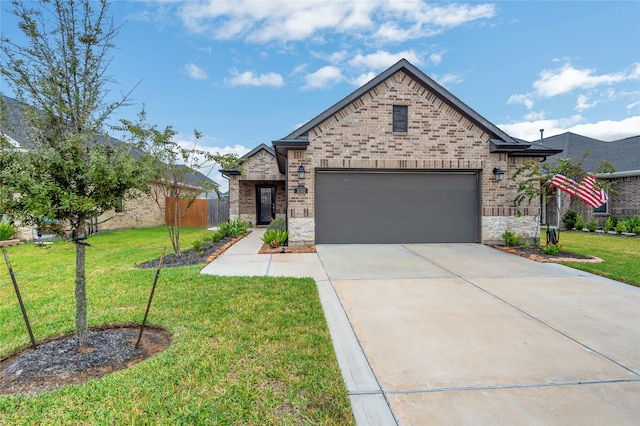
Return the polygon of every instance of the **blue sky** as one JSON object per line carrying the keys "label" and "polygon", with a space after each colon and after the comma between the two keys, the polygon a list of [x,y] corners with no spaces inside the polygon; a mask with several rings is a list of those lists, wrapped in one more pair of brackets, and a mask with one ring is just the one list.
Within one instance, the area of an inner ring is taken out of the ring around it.
{"label": "blue sky", "polygon": [[[319,114],[404,56],[485,118],[513,136],[529,140],[539,139],[541,127],[547,136],[570,131],[607,141],[640,134],[640,1],[497,1],[493,2],[359,1],[256,1],[191,0],[113,1],[110,11],[116,23],[122,25],[109,71],[120,84],[113,89],[125,92],[136,86],[131,98],[133,105],[119,111],[120,118],[133,119],[144,103],[150,122],[161,127],[172,125],[185,143],[191,140],[194,128],[205,134],[202,146],[214,151],[244,154],[257,145],[281,138]],[[16,31],[10,16],[2,10],[2,33],[11,38]],[[3,10],[10,7],[8,0],[1,0]],[[2,90],[11,96],[11,91],[3,85]]]}

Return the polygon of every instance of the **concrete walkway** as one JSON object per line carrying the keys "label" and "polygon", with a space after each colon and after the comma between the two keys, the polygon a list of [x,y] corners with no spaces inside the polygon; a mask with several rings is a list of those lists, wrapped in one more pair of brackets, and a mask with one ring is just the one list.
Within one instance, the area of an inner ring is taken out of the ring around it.
{"label": "concrete walkway", "polygon": [[477,244],[344,245],[319,245],[317,254],[288,254],[258,255],[262,230],[256,230],[202,270],[205,274],[230,275],[309,276],[316,280],[320,298],[358,425],[511,425],[640,424],[640,289],[555,264],[541,264]]}

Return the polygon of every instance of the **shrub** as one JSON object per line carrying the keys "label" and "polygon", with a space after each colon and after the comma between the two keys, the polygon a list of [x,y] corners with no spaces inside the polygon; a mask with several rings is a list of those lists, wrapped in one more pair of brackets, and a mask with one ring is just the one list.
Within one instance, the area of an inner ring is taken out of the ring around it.
{"label": "shrub", "polygon": [[12,238],[14,235],[16,230],[13,224],[9,222],[0,222],[0,241],[4,240],[8,240]]}
{"label": "shrub", "polygon": [[220,232],[223,236],[236,237],[240,236],[245,234],[249,228],[249,223],[238,218],[233,219],[233,220],[221,223],[218,227]]}
{"label": "shrub", "polygon": [[618,234],[621,234],[628,231],[627,230],[625,223],[621,220],[619,220],[615,228],[615,232]]}
{"label": "shrub", "polygon": [[548,255],[556,256],[560,253],[560,249],[559,245],[549,244],[545,246],[540,248],[541,252]]}
{"label": "shrub", "polygon": [[634,217],[630,217],[625,220],[625,224],[627,231],[628,232],[639,233],[640,231],[640,219],[639,215]]}
{"label": "shrub", "polygon": [[592,232],[596,231],[598,227],[598,223],[596,220],[592,219],[586,224],[586,228],[591,232]]}
{"label": "shrub", "polygon": [[514,247],[521,246],[522,244],[522,236],[516,235],[514,232],[507,230],[502,234],[502,238],[506,246],[510,247]]}
{"label": "shrub", "polygon": [[611,216],[608,216],[606,220],[604,225],[603,230],[608,233],[613,227],[613,220]]}
{"label": "shrub", "polygon": [[584,219],[582,215],[580,214],[579,214],[576,216],[575,227],[576,230],[581,230],[585,227],[584,224]]}
{"label": "shrub", "polygon": [[574,229],[575,227],[576,222],[577,218],[577,213],[575,210],[569,209],[564,215],[562,219],[563,222],[567,230],[568,229]]}
{"label": "shrub", "polygon": [[271,221],[267,228],[267,231],[272,230],[282,231],[286,231],[286,218],[282,217],[275,219]]}
{"label": "shrub", "polygon": [[284,244],[288,237],[288,231],[279,231],[274,229],[272,230],[267,230],[263,236],[262,241],[272,247],[275,248]]}
{"label": "shrub", "polygon": [[201,254],[204,252],[203,247],[208,244],[215,243],[219,242],[224,236],[220,231],[216,231],[218,232],[209,233],[193,242],[192,246],[193,250]]}

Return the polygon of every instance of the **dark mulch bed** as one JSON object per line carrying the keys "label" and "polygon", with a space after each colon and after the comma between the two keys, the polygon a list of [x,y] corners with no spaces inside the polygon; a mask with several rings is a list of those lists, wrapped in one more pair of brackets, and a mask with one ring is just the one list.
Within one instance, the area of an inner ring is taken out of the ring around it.
{"label": "dark mulch bed", "polygon": [[[173,267],[194,265],[206,263],[207,259],[219,249],[234,239],[231,237],[225,237],[217,243],[210,243],[202,246],[203,254],[201,254],[191,249],[182,252],[180,256],[178,256],[173,253],[165,255],[163,267]],[[159,263],[160,258],[155,259],[138,265],[138,268],[157,268]]]}
{"label": "dark mulch bed", "polygon": [[0,361],[0,393],[30,395],[74,384],[82,383],[129,367],[167,348],[171,341],[171,334],[161,327],[145,327],[139,347],[134,348],[140,332],[139,326],[116,326],[102,329],[93,329],[88,336],[88,347],[79,351],[76,336],[67,336],[39,344],[35,350],[31,348],[23,350]]}
{"label": "dark mulch bed", "polygon": [[591,256],[586,256],[570,252],[562,251],[557,255],[550,255],[541,252],[539,247],[509,247],[498,245],[490,245],[491,247],[537,261],[542,262],[562,262],[566,261],[571,262],[571,261],[582,262],[600,262],[601,259]]}

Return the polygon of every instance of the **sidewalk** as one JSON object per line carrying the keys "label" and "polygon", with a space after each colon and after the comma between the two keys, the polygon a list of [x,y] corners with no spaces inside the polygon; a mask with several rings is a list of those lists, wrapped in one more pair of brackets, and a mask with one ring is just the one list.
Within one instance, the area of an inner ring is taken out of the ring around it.
{"label": "sidewalk", "polygon": [[311,277],[316,281],[318,292],[343,378],[348,392],[355,420],[358,425],[397,425],[392,413],[384,397],[363,351],[358,341],[338,296],[317,253],[299,254],[295,253],[277,254],[258,254],[263,243],[261,238],[265,231],[264,228],[254,228],[250,234],[236,243],[221,255],[202,269],[203,274],[226,276],[262,276]]}
{"label": "sidewalk", "polygon": [[201,273],[210,275],[229,276],[269,276],[310,277],[318,281],[329,279],[316,253],[257,254],[264,243],[261,240],[266,228],[254,228],[246,237],[236,243],[215,260],[203,268]]}

